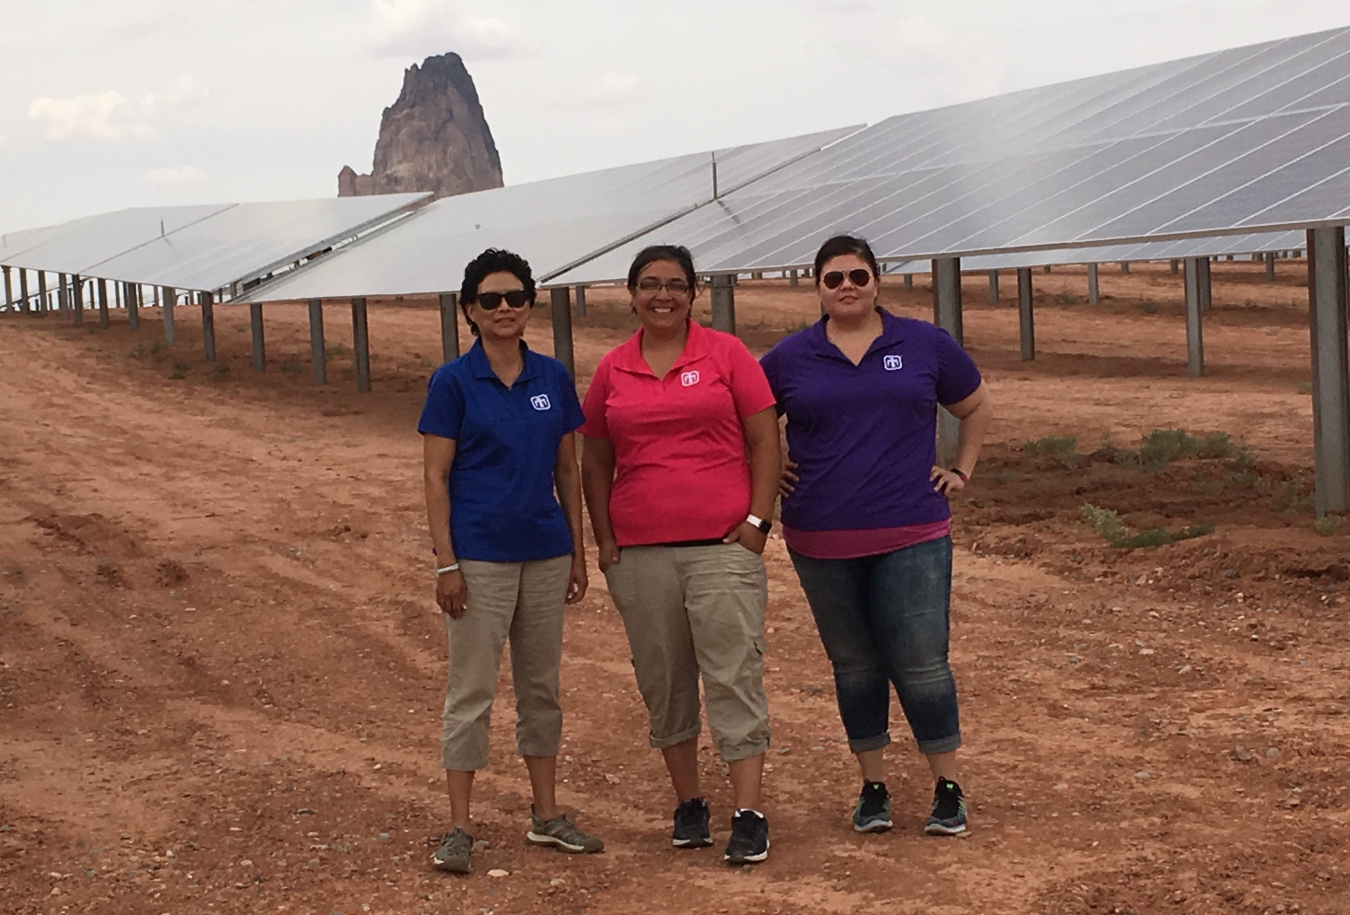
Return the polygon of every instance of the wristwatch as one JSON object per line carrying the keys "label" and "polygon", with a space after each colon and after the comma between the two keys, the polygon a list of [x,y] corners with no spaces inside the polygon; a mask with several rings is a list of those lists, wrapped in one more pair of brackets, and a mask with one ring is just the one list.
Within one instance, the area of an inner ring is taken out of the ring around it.
{"label": "wristwatch", "polygon": [[762,519],[753,514],[748,514],[746,521],[763,533],[768,534],[772,527],[772,522],[768,520]]}

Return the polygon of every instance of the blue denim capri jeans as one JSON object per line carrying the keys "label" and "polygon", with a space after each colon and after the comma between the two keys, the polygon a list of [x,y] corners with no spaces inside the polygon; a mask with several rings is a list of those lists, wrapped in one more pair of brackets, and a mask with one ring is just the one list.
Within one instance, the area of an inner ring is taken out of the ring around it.
{"label": "blue denim capri jeans", "polygon": [[889,724],[890,688],[894,687],[920,751],[927,755],[955,751],[961,744],[956,686],[948,661],[952,543],[948,536],[884,554],[852,559],[814,559],[789,550],[834,673],[838,705],[851,750],[856,753],[880,749],[890,743]]}

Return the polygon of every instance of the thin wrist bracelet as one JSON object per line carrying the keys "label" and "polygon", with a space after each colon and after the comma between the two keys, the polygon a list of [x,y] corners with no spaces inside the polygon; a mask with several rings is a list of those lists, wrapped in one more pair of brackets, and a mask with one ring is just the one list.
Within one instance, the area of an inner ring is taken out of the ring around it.
{"label": "thin wrist bracelet", "polygon": [[437,577],[460,569],[460,563],[456,562],[444,567],[435,569],[435,574]]}
{"label": "thin wrist bracelet", "polygon": [[949,471],[955,474],[965,483],[969,483],[969,478],[967,474],[958,468],[952,467]]}

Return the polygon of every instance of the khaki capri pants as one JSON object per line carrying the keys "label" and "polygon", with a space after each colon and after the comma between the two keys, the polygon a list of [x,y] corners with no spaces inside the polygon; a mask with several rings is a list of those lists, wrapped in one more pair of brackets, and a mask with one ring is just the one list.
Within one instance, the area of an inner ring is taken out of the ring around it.
{"label": "khaki capri pants", "polygon": [[559,703],[559,680],[565,603],[572,556],[566,555],[549,559],[516,563],[461,560],[459,565],[467,583],[466,610],[458,621],[443,613],[449,644],[449,664],[442,730],[442,768],[469,772],[487,767],[489,759],[489,725],[504,644],[509,638],[517,717],[516,728],[517,752],[523,756],[553,757],[559,753],[563,715]]}
{"label": "khaki capri pants", "polygon": [[673,746],[697,736],[701,729],[699,683],[702,678],[710,732],[723,760],[730,762],[759,755],[769,749],[770,735],[767,700],[762,681],[767,578],[762,558],[737,543],[700,546],[647,546],[622,548],[620,559],[605,572],[609,590],[627,631],[638,686],[650,716],[650,744],[658,749]]}

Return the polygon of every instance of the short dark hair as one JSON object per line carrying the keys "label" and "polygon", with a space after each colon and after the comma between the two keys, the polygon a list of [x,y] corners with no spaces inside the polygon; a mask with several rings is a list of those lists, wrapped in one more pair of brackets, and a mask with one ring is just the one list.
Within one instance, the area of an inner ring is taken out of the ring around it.
{"label": "short dark hair", "polygon": [[489,275],[496,273],[510,273],[520,280],[532,306],[535,300],[536,287],[530,266],[526,260],[517,254],[503,249],[488,248],[466,265],[459,295],[461,308],[474,336],[479,334],[478,326],[468,317],[468,306],[477,301],[480,283]]}
{"label": "short dark hair", "polygon": [[631,293],[636,289],[640,273],[649,264],[660,261],[669,261],[677,264],[683,269],[692,294],[697,290],[697,280],[692,255],[686,247],[678,245],[653,245],[645,248],[638,253],[629,269],[627,280],[627,287]]}
{"label": "short dark hair", "polygon": [[847,235],[837,235],[827,240],[820,248],[815,257],[813,274],[816,285],[820,284],[821,271],[825,264],[838,256],[854,255],[865,261],[869,266],[874,277],[879,277],[880,273],[875,256],[867,241],[858,237]]}

